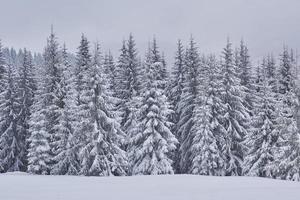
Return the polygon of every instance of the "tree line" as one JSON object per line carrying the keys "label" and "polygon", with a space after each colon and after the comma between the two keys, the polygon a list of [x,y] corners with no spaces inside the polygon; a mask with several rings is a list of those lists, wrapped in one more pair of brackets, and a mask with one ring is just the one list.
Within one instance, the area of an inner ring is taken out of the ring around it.
{"label": "tree line", "polygon": [[92,45],[83,34],[76,55],[69,54],[65,44],[61,46],[52,30],[42,55],[38,54],[33,55],[26,49],[17,52],[0,46],[0,172],[25,171],[35,174],[102,176],[146,175],[169,174],[192,174],[222,176],[239,176],[243,175],[292,180],[300,180],[300,147],[299,94],[297,54],[285,46],[278,60],[271,54],[262,59],[259,64],[252,65],[247,45],[241,40],[239,47],[234,49],[229,39],[220,56],[199,54],[198,46],[192,37],[185,47],[179,39],[174,62],[169,70],[163,54],[159,49],[156,39],[150,42],[144,58],[139,55],[132,33],[122,44],[118,58],[115,60],[110,52],[102,54],[99,43]]}

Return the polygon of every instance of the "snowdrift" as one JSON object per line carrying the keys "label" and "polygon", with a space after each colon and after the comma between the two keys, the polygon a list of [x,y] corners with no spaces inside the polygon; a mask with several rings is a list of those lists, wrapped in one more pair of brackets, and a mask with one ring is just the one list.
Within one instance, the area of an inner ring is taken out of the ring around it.
{"label": "snowdrift", "polygon": [[17,173],[0,174],[0,200],[300,200],[300,183],[287,181],[248,177],[214,177],[185,175],[157,176],[112,177],[88,177],[66,176],[40,176],[17,172]]}

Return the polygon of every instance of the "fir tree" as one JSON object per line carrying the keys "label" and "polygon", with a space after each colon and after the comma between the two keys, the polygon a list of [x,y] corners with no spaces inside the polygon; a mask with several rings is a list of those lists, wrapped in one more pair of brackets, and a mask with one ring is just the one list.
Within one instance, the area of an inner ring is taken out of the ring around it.
{"label": "fir tree", "polygon": [[132,34],[130,34],[127,43],[127,55],[128,67],[129,69],[127,73],[128,73],[129,79],[128,77],[129,87],[129,94],[131,94],[131,96],[135,96],[139,94],[141,85],[141,81],[139,76],[140,74],[139,69],[140,71],[140,65],[138,59],[138,54],[134,38]]}
{"label": "fir tree", "polygon": [[[117,78],[116,83],[116,87],[119,92],[116,96],[122,100],[119,106],[119,110],[122,114],[122,120],[121,124],[126,134],[130,134],[128,127],[133,119],[133,114],[131,109],[134,109],[135,106],[133,105],[135,100],[137,96],[140,92],[140,71],[139,73],[140,68],[137,56],[138,54],[136,48],[136,44],[131,33],[127,42],[123,41],[123,44],[121,49],[121,53],[119,57],[118,63],[116,67],[116,74]],[[126,123],[126,128],[125,126]]]}
{"label": "fir tree", "polygon": [[269,72],[268,66],[262,65],[262,79],[259,83],[258,87],[260,87],[257,98],[252,125],[252,129],[246,137],[245,144],[249,148],[247,153],[245,157],[244,166],[244,174],[252,176],[269,177],[274,177],[274,168],[271,166],[274,164],[276,153],[276,149],[278,145],[278,135],[279,137],[278,121],[277,123],[278,117],[276,95],[272,90],[272,82],[270,82],[271,78]]}
{"label": "fir tree", "polygon": [[144,174],[148,175],[153,174],[173,174],[172,162],[169,156],[172,151],[175,150],[177,141],[175,137],[170,130],[170,124],[168,121],[168,116],[171,111],[163,90],[160,86],[161,82],[160,72],[162,63],[156,62],[152,59],[156,51],[154,45],[149,53],[145,64],[147,77],[142,95],[141,106],[139,111],[137,127],[138,128],[137,133],[130,140],[131,147],[133,147],[129,153],[132,169],[132,174]]}
{"label": "fir tree", "polygon": [[[23,57],[23,61],[19,71],[18,91],[19,101],[20,103],[18,125],[20,129],[20,135],[22,136],[21,143],[19,144],[22,148],[22,152],[23,158],[22,158],[24,165],[27,165],[27,158],[26,160],[28,146],[27,142],[26,142],[29,137],[29,121],[31,113],[31,107],[33,103],[34,99],[34,96],[36,88],[36,84],[34,72],[34,68],[32,62],[32,57],[30,53],[30,52],[25,49],[24,48],[22,59]],[[26,167],[24,166],[22,170],[26,171]]]}
{"label": "fir tree", "polygon": [[290,88],[290,90],[285,95],[280,98],[281,102],[279,122],[280,125],[279,130],[280,130],[279,135],[279,143],[276,155],[275,161],[272,167],[276,169],[275,177],[279,178],[291,180],[295,180],[299,181],[300,174],[299,171],[300,161],[299,150],[299,130],[297,126],[297,122],[295,114],[296,107],[299,107],[299,102],[296,96],[294,88]]}
{"label": "fir tree", "polygon": [[0,172],[15,171],[19,171],[24,170],[25,166],[24,159],[24,142],[18,125],[19,103],[18,99],[17,90],[16,70],[13,66],[9,65],[4,65],[3,73],[1,82],[3,86],[3,89],[0,94]]}
{"label": "fir tree", "polygon": [[223,143],[223,135],[226,134],[224,128],[222,124],[222,112],[224,108],[222,104],[220,91],[219,89],[221,85],[220,78],[220,70],[217,62],[214,57],[210,57],[207,62],[206,72],[208,79],[205,85],[205,91],[203,96],[198,95],[196,101],[199,105],[195,109],[194,115],[195,121],[191,129],[190,137],[192,138],[191,153],[192,165],[189,171],[194,174],[211,175],[224,175],[225,159],[222,150],[221,146]]}
{"label": "fir tree", "polygon": [[278,98],[281,103],[280,110],[279,125],[280,123],[279,145],[275,163],[277,168],[277,174],[276,174],[278,178],[295,180],[299,180],[300,175],[299,170],[300,163],[299,150],[299,130],[297,124],[296,111],[299,106],[299,101],[296,94],[295,78],[292,73],[293,73],[293,65],[291,56],[288,51],[286,47],[285,47],[281,56],[281,61],[279,71],[279,75],[280,79],[279,84],[279,91]]}
{"label": "fir tree", "polygon": [[86,72],[88,69],[91,63],[91,56],[89,50],[89,43],[86,37],[82,34],[81,38],[80,45],[78,48],[78,51],[76,57],[75,76],[77,96],[77,101],[78,105],[82,105],[80,97],[83,94],[81,94],[84,89],[85,84],[83,82],[83,77]]}
{"label": "fir tree", "polygon": [[224,104],[225,108],[223,115],[224,117],[223,122],[223,126],[225,129],[224,139],[224,143],[222,148],[226,157],[226,163],[225,167],[226,171],[226,175],[241,175],[242,171],[242,165],[244,154],[245,147],[242,142],[247,134],[247,130],[245,127],[245,123],[249,118],[247,111],[243,104],[243,95],[240,93],[243,91],[240,84],[240,80],[238,76],[237,66],[234,65],[231,43],[228,41],[226,47],[223,52],[222,73],[222,85],[223,83],[222,92],[222,103]]}
{"label": "fir tree", "polygon": [[281,60],[279,71],[279,91],[281,94],[285,94],[290,91],[293,87],[293,78],[292,71],[293,73],[291,58],[289,54],[287,46],[286,48],[285,46],[280,60]]}
{"label": "fir tree", "polygon": [[[173,133],[179,141],[180,144],[179,129],[178,122],[179,122],[181,111],[179,104],[181,101],[182,95],[183,95],[185,71],[184,55],[184,51],[183,46],[180,40],[179,40],[177,44],[177,50],[175,58],[175,62],[172,71],[170,81],[167,92],[167,95],[171,105],[174,111],[174,113],[170,115],[170,121],[173,123],[172,130]],[[179,164],[180,160],[179,154],[178,149],[178,147],[174,156],[174,160],[175,172],[179,172],[180,168]]]}
{"label": "fir tree", "polygon": [[268,80],[271,87],[273,93],[278,93],[278,87],[277,72],[276,63],[275,59],[272,54],[270,55],[268,55],[266,62],[266,77]]}
{"label": "fir tree", "polygon": [[0,91],[1,93],[4,89],[4,82],[5,66],[6,64],[4,55],[3,50],[2,44],[0,39]]}
{"label": "fir tree", "polygon": [[62,78],[60,84],[61,89],[62,93],[62,99],[63,105],[62,110],[56,130],[56,137],[57,139],[55,143],[56,149],[54,158],[52,159],[54,163],[51,169],[51,174],[64,175],[78,175],[80,166],[78,156],[78,150],[77,145],[79,141],[76,140],[75,130],[79,127],[79,122],[77,118],[77,112],[78,110],[76,102],[76,96],[74,76],[74,71],[73,66],[71,66],[68,60],[68,55],[67,50],[65,44],[62,51],[62,61],[60,67],[61,72],[62,70]]}
{"label": "fir tree", "polygon": [[50,136],[46,128],[46,118],[45,113],[43,109],[44,105],[42,93],[42,89],[38,85],[38,89],[35,95],[34,99],[34,103],[31,109],[31,114],[30,118],[29,127],[30,136],[28,139],[29,146],[28,151],[28,167],[27,172],[35,174],[47,174],[50,172],[50,168],[49,164],[50,160],[50,149],[49,140]]}
{"label": "fir tree", "polygon": [[249,115],[252,116],[252,112],[254,101],[254,93],[253,78],[252,76],[250,58],[247,46],[245,45],[243,40],[241,40],[240,45],[238,59],[238,66],[237,64],[239,74],[241,89],[242,87],[244,95],[243,93],[244,103],[243,101],[244,106],[248,109]]}
{"label": "fir tree", "polygon": [[279,177],[280,177],[286,180],[300,181],[300,135],[299,130],[297,126],[295,118],[291,118],[286,124],[285,122],[285,131],[287,131],[287,134],[283,141],[283,145],[280,149],[280,153],[278,161],[280,161],[279,164]]}
{"label": "fir tree", "polygon": [[92,64],[87,68],[82,77],[84,90],[82,92],[81,101],[83,104],[81,113],[82,113],[81,117],[84,118],[82,125],[83,126],[81,131],[85,134],[84,142],[80,153],[81,167],[81,174],[86,175],[98,176],[121,175],[125,175],[126,163],[126,156],[124,151],[120,147],[123,141],[123,133],[120,128],[120,126],[114,118],[113,112],[112,112],[114,103],[111,102],[111,98],[107,92],[107,86],[103,77],[103,67],[100,63],[100,53],[98,48],[96,48]]}
{"label": "fir tree", "polygon": [[118,62],[116,75],[117,77],[117,87],[120,92],[118,96],[121,100],[122,99],[119,105],[119,110],[121,114],[122,118],[121,124],[123,130],[126,134],[127,139],[126,146],[127,151],[130,151],[131,148],[135,148],[128,143],[128,139],[134,136],[137,132],[137,111],[140,105],[141,98],[139,96],[141,89],[141,70],[139,61],[137,57],[138,53],[136,49],[136,44],[131,33],[127,42],[123,42],[123,45],[121,50],[121,54]]}
{"label": "fir tree", "polygon": [[47,45],[44,54],[44,67],[42,75],[43,77],[40,84],[38,93],[36,100],[32,109],[34,113],[31,118],[31,125],[30,129],[31,135],[29,139],[30,146],[28,155],[29,163],[29,172],[34,173],[48,174],[52,166],[53,162],[52,158],[56,155],[57,147],[56,143],[59,138],[56,133],[59,128],[60,128],[59,123],[61,116],[61,112],[64,105],[62,100],[63,92],[61,86],[62,73],[60,67],[60,57],[57,39],[52,29],[51,34],[47,41]]}
{"label": "fir tree", "polygon": [[123,40],[121,49],[120,50],[120,54],[117,62],[115,71],[116,73],[116,80],[117,94],[116,92],[115,96],[121,99],[124,99],[122,103],[122,108],[124,113],[125,112],[124,108],[125,109],[123,104],[125,103],[127,98],[128,98],[128,92],[126,87],[128,87],[128,84],[123,84],[124,82],[126,83],[127,81],[127,75],[129,74],[126,74],[127,70],[126,70],[128,62],[127,55],[128,55],[127,51],[126,42],[127,41]]}
{"label": "fir tree", "polygon": [[89,90],[88,79],[90,67],[92,62],[89,47],[89,42],[83,34],[81,37],[80,43],[76,57],[75,76],[76,100],[75,100],[78,107],[78,119],[80,119],[80,124],[75,131],[75,135],[77,139],[78,143],[76,145],[79,150],[80,170],[79,174],[88,175],[88,168],[89,164],[87,160],[88,160],[88,151],[85,151],[84,147],[88,142],[90,137],[89,133],[92,127],[91,127],[89,119],[89,107],[87,101],[83,95],[85,91]]}
{"label": "fir tree", "polygon": [[169,76],[167,68],[167,64],[166,62],[164,53],[162,53],[161,57],[161,61],[162,65],[161,74],[162,80],[164,80],[164,82],[163,89],[167,89],[167,84],[169,80]]}
{"label": "fir tree", "polygon": [[109,90],[112,92],[113,96],[116,96],[117,92],[116,83],[116,71],[113,57],[110,51],[109,51],[107,55],[104,56],[104,64],[103,62],[104,71],[108,79],[109,85]]}
{"label": "fir tree", "polygon": [[200,60],[195,42],[192,37],[189,46],[187,50],[186,49],[185,62],[186,69],[183,86],[183,90],[180,101],[178,105],[179,111],[180,109],[180,114],[178,124],[178,130],[177,134],[181,142],[179,152],[180,150],[180,169],[181,173],[187,173],[191,165],[191,161],[192,161],[190,153],[191,142],[190,131],[194,123],[193,115],[196,105],[196,98],[198,94],[199,84],[199,77],[198,79],[200,68]]}

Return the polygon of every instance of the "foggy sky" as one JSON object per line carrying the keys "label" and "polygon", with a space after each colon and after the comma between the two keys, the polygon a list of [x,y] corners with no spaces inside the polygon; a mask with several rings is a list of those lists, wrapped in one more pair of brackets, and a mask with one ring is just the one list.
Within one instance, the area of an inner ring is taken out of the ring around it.
{"label": "foggy sky", "polygon": [[75,52],[80,40],[81,33],[85,33],[90,41],[99,41],[104,51],[111,49],[116,57],[121,45],[122,39],[127,38],[129,33],[132,32],[136,40],[141,56],[143,56],[149,40],[155,35],[161,50],[167,55],[168,60],[171,65],[178,37],[186,43],[192,34],[198,44],[201,53],[220,53],[226,42],[228,35],[237,46],[240,39],[244,38],[249,47],[252,57],[258,58],[273,51],[274,55],[279,55],[284,43],[293,48],[300,48],[300,0],[294,0],[0,0],[0,37],[4,46],[19,48],[27,47],[33,51],[42,51],[46,43],[46,38],[50,32],[50,25],[54,24],[54,30],[58,37],[60,42],[66,42],[68,48],[71,52]]}

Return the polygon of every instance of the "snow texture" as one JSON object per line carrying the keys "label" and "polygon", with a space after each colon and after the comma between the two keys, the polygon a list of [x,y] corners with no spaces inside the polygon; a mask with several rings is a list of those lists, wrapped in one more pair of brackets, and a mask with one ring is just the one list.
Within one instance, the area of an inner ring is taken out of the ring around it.
{"label": "snow texture", "polygon": [[300,199],[299,182],[293,182],[261,178],[245,177],[214,177],[204,176],[182,175],[141,176],[127,177],[87,177],[65,176],[50,176],[26,175],[26,173],[15,172],[0,175],[0,200],[7,200],[80,200],[84,199],[89,200],[99,199],[110,200],[197,200],[257,200],[261,199],[266,200],[296,200]]}

